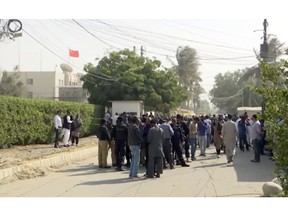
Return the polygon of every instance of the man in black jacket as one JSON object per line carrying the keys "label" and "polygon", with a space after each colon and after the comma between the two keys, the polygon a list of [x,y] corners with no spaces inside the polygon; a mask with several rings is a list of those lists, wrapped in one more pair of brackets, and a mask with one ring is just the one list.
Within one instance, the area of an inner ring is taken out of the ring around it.
{"label": "man in black jacket", "polygon": [[70,146],[68,142],[69,142],[70,135],[71,125],[73,121],[73,118],[71,118],[72,114],[71,116],[71,111],[69,110],[67,110],[67,114],[63,117],[63,135],[64,133],[63,141],[64,147],[68,147]]}
{"label": "man in black jacket", "polygon": [[189,162],[189,156],[190,158],[189,149],[188,139],[189,137],[189,128],[187,122],[185,122],[183,116],[182,116],[179,114],[177,114],[177,123],[180,127],[182,131],[184,144],[184,148],[185,152],[186,162]]}
{"label": "man in black jacket", "polygon": [[127,142],[128,136],[128,127],[123,122],[123,118],[118,116],[116,125],[117,126],[113,127],[111,136],[115,141],[115,146],[116,164],[117,168],[115,169],[118,171],[124,171],[123,167],[125,154],[125,147]]}
{"label": "man in black jacket", "polygon": [[[172,120],[171,126],[174,132],[173,136],[171,137],[171,141],[173,145],[173,152],[176,152],[176,154],[182,167],[189,167],[189,165],[185,163],[185,161],[183,157],[183,154],[181,148],[181,142],[185,141],[184,140],[184,138],[181,127],[177,124],[177,120],[178,119],[174,118]],[[174,156],[174,153],[173,154]]]}

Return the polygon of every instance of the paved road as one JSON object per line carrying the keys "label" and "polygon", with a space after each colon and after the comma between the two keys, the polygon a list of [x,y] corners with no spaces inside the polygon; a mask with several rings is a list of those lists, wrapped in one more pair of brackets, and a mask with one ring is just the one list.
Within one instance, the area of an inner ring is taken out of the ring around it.
{"label": "paved road", "polygon": [[[85,160],[76,162],[61,168],[55,172],[50,172],[44,177],[40,177],[35,179],[21,180],[7,184],[0,185],[0,197],[258,197],[262,195],[262,186],[265,182],[270,181],[274,178],[274,163],[266,156],[261,157],[261,163],[251,163],[250,161],[253,157],[253,152],[237,152],[234,160],[234,164],[227,166],[225,154],[220,156],[219,160],[216,156],[214,148],[210,147],[207,151],[207,157],[198,157],[196,161],[190,163],[190,168],[178,166],[173,170],[165,170],[161,178],[148,179],[144,178],[136,179],[128,179],[128,171],[117,172],[112,169],[98,169],[96,165],[97,157],[92,157]],[[139,174],[143,176],[145,171],[142,167]]]}

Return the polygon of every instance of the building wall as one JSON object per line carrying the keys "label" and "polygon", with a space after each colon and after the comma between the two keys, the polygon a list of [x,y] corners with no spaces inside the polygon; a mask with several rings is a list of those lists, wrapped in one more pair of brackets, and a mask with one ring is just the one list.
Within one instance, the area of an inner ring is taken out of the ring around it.
{"label": "building wall", "polygon": [[[16,79],[23,83],[27,90],[27,98],[37,98],[58,100],[67,101],[73,101],[77,102],[88,103],[88,91],[82,88],[83,83],[79,78],[83,75],[79,73],[75,74],[71,72],[65,72],[54,70],[56,71],[38,71],[12,72],[8,72],[9,74],[13,74],[19,78]],[[65,85],[66,82],[69,85]],[[69,75],[67,78],[67,73]]]}
{"label": "building wall", "polygon": [[84,103],[88,103],[88,99],[89,95],[87,90],[82,88],[82,86],[65,86],[59,88],[59,100],[62,101],[71,101]]}
{"label": "building wall", "polygon": [[141,101],[111,101],[112,103],[112,116],[114,116],[116,112],[119,114],[124,112],[129,113],[138,113],[136,114],[139,118],[140,117],[144,114],[144,109],[143,102]]}
{"label": "building wall", "polygon": [[36,98],[53,99],[57,99],[59,96],[59,87],[63,86],[64,84],[64,75],[62,72],[50,71],[45,71],[37,72],[39,71],[32,72],[26,71],[28,72],[10,72],[8,73],[14,74],[18,77],[17,79],[23,83],[27,90],[27,97]]}

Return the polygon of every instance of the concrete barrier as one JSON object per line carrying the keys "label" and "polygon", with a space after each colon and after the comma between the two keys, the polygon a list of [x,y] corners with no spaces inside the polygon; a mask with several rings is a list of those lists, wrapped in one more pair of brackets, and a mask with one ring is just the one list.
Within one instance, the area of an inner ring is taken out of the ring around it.
{"label": "concrete barrier", "polygon": [[52,155],[44,157],[40,159],[29,161],[23,162],[23,164],[16,166],[8,168],[2,169],[0,169],[0,180],[4,179],[17,173],[22,171],[23,170],[28,166],[28,167],[37,168],[46,168],[56,166],[61,166],[71,162],[84,159],[94,155],[97,153],[97,147],[87,147],[89,148],[84,148],[70,152],[62,152],[56,155]]}

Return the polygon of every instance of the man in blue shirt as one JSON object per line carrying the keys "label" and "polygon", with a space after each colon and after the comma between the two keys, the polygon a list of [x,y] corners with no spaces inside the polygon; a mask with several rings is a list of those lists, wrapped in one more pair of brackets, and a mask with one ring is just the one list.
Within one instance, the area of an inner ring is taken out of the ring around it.
{"label": "man in blue shirt", "polygon": [[247,152],[248,150],[249,152],[249,145],[247,141],[247,132],[245,116],[241,116],[241,120],[239,121],[237,126],[238,126],[239,143],[240,149],[240,150],[244,152],[244,144],[245,144]]}
{"label": "man in blue shirt", "polygon": [[205,122],[205,119],[203,115],[200,117],[200,121],[198,123],[198,135],[200,150],[200,155],[198,156],[206,156],[207,137],[207,122]]}

